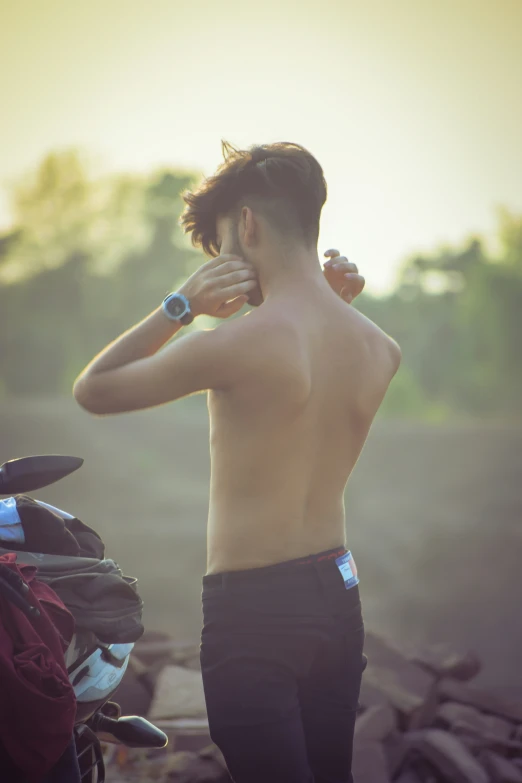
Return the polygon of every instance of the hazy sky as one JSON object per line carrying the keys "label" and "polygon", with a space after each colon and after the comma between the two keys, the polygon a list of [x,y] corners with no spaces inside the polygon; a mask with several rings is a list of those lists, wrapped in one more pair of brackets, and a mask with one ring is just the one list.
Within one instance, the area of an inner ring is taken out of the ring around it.
{"label": "hazy sky", "polygon": [[398,263],[415,250],[430,250],[444,242],[460,243],[470,232],[493,234],[498,204],[522,212],[522,0],[317,0],[245,2],[235,0],[0,0],[0,186],[0,228],[10,224],[7,184],[34,167],[49,150],[80,145],[95,156],[102,170],[145,170],[163,164],[211,172],[220,162],[220,138],[242,146],[279,140],[300,142],[314,153],[324,168],[330,194],[323,212],[320,249],[336,246],[358,263],[373,291],[384,290],[392,282]]}

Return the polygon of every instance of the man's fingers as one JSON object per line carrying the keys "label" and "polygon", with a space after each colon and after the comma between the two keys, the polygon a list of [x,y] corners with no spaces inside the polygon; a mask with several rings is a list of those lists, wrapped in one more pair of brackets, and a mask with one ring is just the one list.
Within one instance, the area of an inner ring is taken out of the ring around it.
{"label": "man's fingers", "polygon": [[222,290],[242,282],[249,280],[257,280],[257,277],[253,269],[248,269],[244,268],[229,272],[226,274],[217,276],[212,282],[216,290]]}
{"label": "man's fingers", "polygon": [[214,269],[222,266],[229,263],[235,263],[239,262],[244,265],[244,260],[240,256],[233,254],[223,254],[209,260],[203,265],[208,269]]}
{"label": "man's fingers", "polygon": [[364,288],[365,284],[365,278],[358,274],[350,273],[344,275],[346,281],[346,285],[343,291],[347,290],[351,291],[354,295],[361,293]]}
{"label": "man's fingers", "polygon": [[335,259],[333,266],[333,270],[346,273],[358,273],[358,268],[356,264],[347,260],[344,256],[342,259]]}
{"label": "man's fingers", "polygon": [[336,249],[330,249],[326,251],[325,250],[324,256],[332,258],[340,255],[340,251]]}
{"label": "man's fingers", "polygon": [[220,289],[219,293],[220,297],[224,299],[224,301],[229,301],[238,297],[257,287],[257,280],[247,280],[228,287]]}
{"label": "man's fingers", "polygon": [[238,258],[239,259],[231,259],[226,261],[214,267],[213,276],[218,277],[237,271],[248,269],[253,271],[253,267],[247,264],[243,260]]}
{"label": "man's fingers", "polygon": [[332,269],[337,272],[345,272],[358,273],[358,268],[356,264],[349,261],[344,255],[339,257],[335,257],[325,263],[324,266],[325,268]]}

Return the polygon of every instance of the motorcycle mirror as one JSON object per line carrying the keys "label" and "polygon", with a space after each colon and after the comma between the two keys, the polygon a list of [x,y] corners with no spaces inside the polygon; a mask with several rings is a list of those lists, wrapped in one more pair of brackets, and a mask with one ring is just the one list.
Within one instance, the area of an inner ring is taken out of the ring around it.
{"label": "motorcycle mirror", "polygon": [[7,461],[0,468],[0,495],[16,494],[30,492],[52,484],[80,468],[84,460],[78,457],[57,455],[37,455]]}

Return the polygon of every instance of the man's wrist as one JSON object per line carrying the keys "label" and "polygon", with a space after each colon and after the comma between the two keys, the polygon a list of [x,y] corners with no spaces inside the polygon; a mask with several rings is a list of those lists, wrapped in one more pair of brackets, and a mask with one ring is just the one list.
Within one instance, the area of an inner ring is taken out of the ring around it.
{"label": "man's wrist", "polygon": [[192,308],[191,302],[182,290],[178,290],[167,294],[162,303],[162,309],[166,318],[174,322],[178,322],[182,325],[189,325],[194,319],[195,315]]}
{"label": "man's wrist", "polygon": [[186,282],[177,289],[177,293],[181,294],[188,301],[190,308],[191,313],[194,318],[202,314],[201,310],[197,308],[197,299],[195,295],[189,289],[186,285]]}

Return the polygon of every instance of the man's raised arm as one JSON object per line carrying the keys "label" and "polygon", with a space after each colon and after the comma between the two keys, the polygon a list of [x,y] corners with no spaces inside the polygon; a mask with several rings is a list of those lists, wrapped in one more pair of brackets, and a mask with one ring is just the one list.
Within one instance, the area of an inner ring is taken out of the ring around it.
{"label": "man's raised arm", "polygon": [[[181,322],[168,317],[163,307],[159,307],[144,320],[123,334],[93,359],[76,380],[73,391],[75,398],[80,405],[93,414],[110,414],[152,407],[210,388],[221,388],[227,384],[227,373],[234,363],[226,359],[231,349],[230,342],[236,330],[222,329],[195,332],[177,339],[171,344],[160,350],[181,328]],[[246,303],[248,293],[256,284],[254,271],[237,256],[223,255],[208,262],[198,269],[178,291],[189,305],[193,316],[204,314],[225,318],[237,312]]]}

